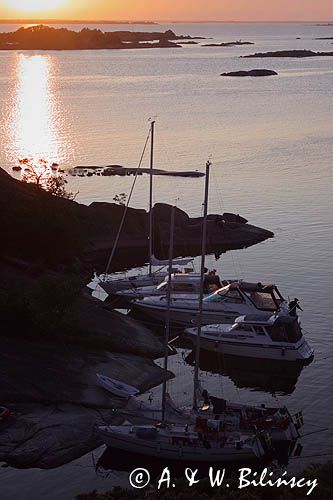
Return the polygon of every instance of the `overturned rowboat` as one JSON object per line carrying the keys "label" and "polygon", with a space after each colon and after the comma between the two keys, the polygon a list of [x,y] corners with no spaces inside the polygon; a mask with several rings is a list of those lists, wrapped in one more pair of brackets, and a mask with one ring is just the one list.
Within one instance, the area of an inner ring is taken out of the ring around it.
{"label": "overturned rowboat", "polygon": [[101,386],[108,391],[113,394],[119,397],[128,398],[137,395],[141,391],[135,387],[124,383],[120,381],[101,374],[96,374],[98,380]]}

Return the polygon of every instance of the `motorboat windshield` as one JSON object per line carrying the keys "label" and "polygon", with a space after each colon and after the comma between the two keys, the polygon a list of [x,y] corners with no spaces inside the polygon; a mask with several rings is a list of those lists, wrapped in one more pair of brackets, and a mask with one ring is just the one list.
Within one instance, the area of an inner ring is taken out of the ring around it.
{"label": "motorboat windshield", "polygon": [[233,282],[226,286],[216,291],[204,299],[205,302],[217,302],[244,303],[250,300],[257,309],[268,311],[275,311],[281,308],[281,304],[285,301],[275,285],[258,283],[249,283],[241,281]]}
{"label": "motorboat windshield", "polygon": [[278,342],[282,341],[284,342],[293,343],[297,342],[301,339],[302,335],[302,331],[297,318],[289,316],[285,316],[277,318],[273,325],[269,326],[266,326],[266,330],[273,341]]}

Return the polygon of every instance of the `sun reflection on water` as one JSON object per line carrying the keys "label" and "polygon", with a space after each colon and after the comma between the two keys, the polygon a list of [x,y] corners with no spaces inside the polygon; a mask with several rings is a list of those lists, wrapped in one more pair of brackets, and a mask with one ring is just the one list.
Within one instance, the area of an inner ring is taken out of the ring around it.
{"label": "sun reflection on water", "polygon": [[16,86],[13,93],[13,104],[10,122],[11,148],[10,155],[14,161],[24,158],[31,158],[37,162],[42,158],[50,162],[60,162],[62,158],[62,150],[64,146],[59,135],[59,130],[61,123],[61,119],[58,109],[53,87],[54,66],[52,56],[35,54],[18,54],[16,60]]}

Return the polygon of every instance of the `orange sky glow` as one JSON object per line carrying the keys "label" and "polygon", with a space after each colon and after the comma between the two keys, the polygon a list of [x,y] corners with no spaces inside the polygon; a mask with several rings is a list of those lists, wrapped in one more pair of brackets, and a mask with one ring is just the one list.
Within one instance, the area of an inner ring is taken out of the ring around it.
{"label": "orange sky glow", "polygon": [[31,18],[84,19],[117,20],[172,20],[197,21],[201,20],[220,21],[290,21],[294,20],[303,21],[333,21],[333,0],[207,0],[78,0],[0,0],[0,18],[4,19],[23,18]]}

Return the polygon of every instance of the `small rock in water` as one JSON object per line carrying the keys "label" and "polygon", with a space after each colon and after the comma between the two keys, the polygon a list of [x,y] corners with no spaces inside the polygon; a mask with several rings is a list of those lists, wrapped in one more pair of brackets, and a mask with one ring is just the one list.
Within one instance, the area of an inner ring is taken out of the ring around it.
{"label": "small rock in water", "polygon": [[272,76],[278,75],[278,73],[272,70],[260,69],[253,69],[255,70],[244,71],[246,70],[237,71],[233,72],[223,73],[219,76],[236,77],[247,77],[247,76],[251,77],[255,77]]}

